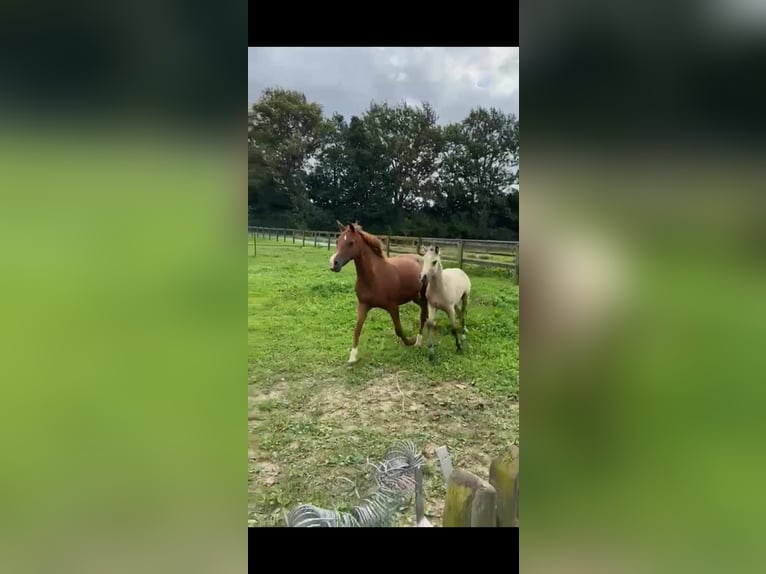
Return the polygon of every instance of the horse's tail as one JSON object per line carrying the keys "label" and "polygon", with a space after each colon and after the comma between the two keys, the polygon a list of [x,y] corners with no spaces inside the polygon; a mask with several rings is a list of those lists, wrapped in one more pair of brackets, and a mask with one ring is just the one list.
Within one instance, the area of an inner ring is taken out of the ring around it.
{"label": "horse's tail", "polygon": [[463,329],[464,334],[468,332],[468,331],[465,325],[465,318],[470,297],[470,291],[466,290],[463,294],[461,298],[462,302],[461,313],[461,321]]}

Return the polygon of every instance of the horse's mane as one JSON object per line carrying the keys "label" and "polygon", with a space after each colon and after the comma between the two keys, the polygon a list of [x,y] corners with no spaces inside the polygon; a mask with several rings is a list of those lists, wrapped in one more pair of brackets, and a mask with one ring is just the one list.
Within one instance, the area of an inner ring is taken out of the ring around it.
{"label": "horse's mane", "polygon": [[381,258],[385,259],[385,257],[381,240],[375,236],[363,230],[361,226],[357,223],[355,223],[354,226],[361,236],[364,241],[371,249],[375,255]]}

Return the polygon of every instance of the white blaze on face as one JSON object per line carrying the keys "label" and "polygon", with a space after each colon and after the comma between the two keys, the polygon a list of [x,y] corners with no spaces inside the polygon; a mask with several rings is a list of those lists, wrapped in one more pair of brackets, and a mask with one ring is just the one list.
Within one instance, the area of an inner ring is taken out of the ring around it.
{"label": "white blaze on face", "polygon": [[329,266],[331,270],[334,266],[334,263],[336,255],[337,254],[333,254],[330,258],[329,261]]}

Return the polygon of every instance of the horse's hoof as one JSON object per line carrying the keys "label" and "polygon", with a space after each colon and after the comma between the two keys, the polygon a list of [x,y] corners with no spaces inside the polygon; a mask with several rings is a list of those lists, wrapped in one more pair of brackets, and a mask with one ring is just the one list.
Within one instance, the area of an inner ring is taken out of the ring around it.
{"label": "horse's hoof", "polygon": [[356,364],[357,366],[358,361],[348,361],[347,363],[347,367],[349,368],[353,368]]}

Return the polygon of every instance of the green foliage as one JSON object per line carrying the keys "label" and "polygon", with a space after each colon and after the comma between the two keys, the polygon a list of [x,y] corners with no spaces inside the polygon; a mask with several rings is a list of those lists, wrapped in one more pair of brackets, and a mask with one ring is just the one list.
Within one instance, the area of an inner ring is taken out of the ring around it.
{"label": "green foliage", "polygon": [[323,229],[333,228],[336,220],[359,220],[373,233],[508,239],[518,239],[518,119],[497,109],[474,108],[462,122],[440,127],[436,111],[427,103],[417,106],[372,103],[362,117],[352,116],[348,122],[339,113],[325,119],[320,105],[308,101],[303,93],[269,88],[249,110],[249,204],[251,224]]}
{"label": "green foliage", "polygon": [[309,169],[308,163],[319,147],[321,135],[324,129],[321,106],[307,101],[305,94],[281,89],[270,89],[265,91],[261,99],[251,107],[248,118],[249,204],[269,212],[292,211],[298,221],[307,209],[308,197],[305,179]]}

